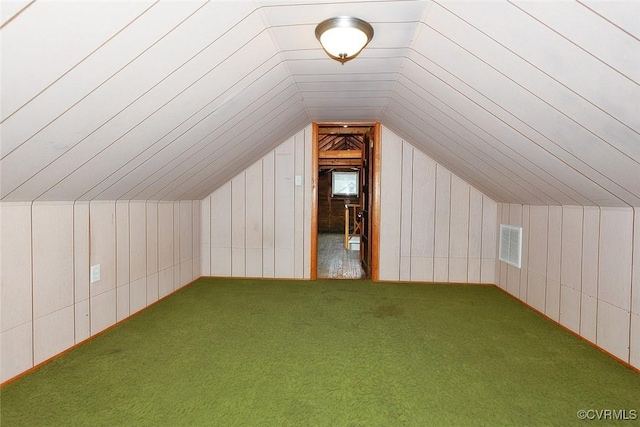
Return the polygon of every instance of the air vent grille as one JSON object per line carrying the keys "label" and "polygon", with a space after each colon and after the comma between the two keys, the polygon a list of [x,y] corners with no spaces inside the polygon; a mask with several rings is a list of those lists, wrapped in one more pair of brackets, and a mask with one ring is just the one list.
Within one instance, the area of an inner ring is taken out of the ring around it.
{"label": "air vent grille", "polygon": [[521,268],[522,233],[522,227],[500,224],[499,260],[518,268]]}

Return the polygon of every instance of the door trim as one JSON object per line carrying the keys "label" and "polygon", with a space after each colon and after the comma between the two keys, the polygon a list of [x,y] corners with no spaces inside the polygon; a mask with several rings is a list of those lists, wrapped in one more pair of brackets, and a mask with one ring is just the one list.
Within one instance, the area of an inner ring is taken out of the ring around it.
{"label": "door trim", "polygon": [[370,219],[372,227],[371,232],[371,278],[374,282],[379,280],[379,237],[380,215],[380,187],[381,181],[380,177],[381,165],[381,125],[377,122],[312,122],[312,132],[311,199],[311,206],[310,269],[310,280],[317,280],[317,270],[318,210],[318,176],[319,172],[318,159],[318,129],[320,125],[326,126],[331,125],[340,126],[344,125],[359,126],[370,126],[374,128],[374,153],[371,167],[373,168],[373,179],[371,193],[373,208]]}
{"label": "door trim", "polygon": [[318,202],[318,181],[319,177],[318,154],[318,123],[314,122],[312,124],[312,150],[311,181],[311,235],[310,242],[311,246],[310,251],[310,280],[317,280],[317,250],[318,228],[317,218]]}
{"label": "door trim", "polygon": [[373,167],[373,180],[371,194],[373,205],[373,211],[370,220],[372,224],[371,233],[371,239],[372,243],[371,250],[371,279],[374,281],[379,281],[379,240],[380,220],[381,172],[381,124],[376,122],[374,125],[374,147],[372,167]]}

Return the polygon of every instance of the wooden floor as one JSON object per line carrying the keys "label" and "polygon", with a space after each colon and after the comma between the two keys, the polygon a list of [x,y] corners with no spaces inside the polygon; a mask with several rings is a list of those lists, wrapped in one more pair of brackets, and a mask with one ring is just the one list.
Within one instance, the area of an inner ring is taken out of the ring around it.
{"label": "wooden floor", "polygon": [[357,250],[346,250],[344,247],[344,234],[320,233],[318,236],[318,250],[317,254],[318,266],[317,278],[356,279],[364,278],[365,275],[360,262],[360,252]]}

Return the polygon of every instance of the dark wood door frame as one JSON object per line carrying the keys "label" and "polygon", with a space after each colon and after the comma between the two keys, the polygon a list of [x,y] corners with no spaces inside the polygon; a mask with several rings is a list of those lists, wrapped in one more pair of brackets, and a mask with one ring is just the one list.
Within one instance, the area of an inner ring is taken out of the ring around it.
{"label": "dark wood door frame", "polygon": [[326,123],[314,122],[312,125],[312,139],[311,194],[312,204],[311,209],[310,270],[310,280],[317,280],[317,259],[318,253],[317,249],[318,233],[318,187],[319,183],[318,148],[318,130],[320,125],[344,126],[342,125],[355,126],[369,126],[373,127],[374,133],[374,137],[373,141],[374,147],[372,163],[370,166],[372,168],[373,178],[371,185],[370,193],[373,208],[370,214],[371,228],[371,278],[374,282],[379,280],[379,235],[380,213],[380,201],[381,131],[380,124],[376,122],[334,122]]}

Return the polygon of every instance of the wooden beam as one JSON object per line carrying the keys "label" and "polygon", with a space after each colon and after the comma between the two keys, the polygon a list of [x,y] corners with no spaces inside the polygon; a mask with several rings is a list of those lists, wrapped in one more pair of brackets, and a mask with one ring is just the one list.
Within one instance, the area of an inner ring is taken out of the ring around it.
{"label": "wooden beam", "polygon": [[363,135],[369,131],[371,127],[319,127],[318,131],[320,136],[321,135]]}
{"label": "wooden beam", "polygon": [[324,128],[335,127],[345,127],[343,126],[352,127],[374,127],[377,122],[359,121],[332,121],[328,122],[314,122],[319,126],[319,130]]}
{"label": "wooden beam", "polygon": [[318,162],[319,166],[328,167],[326,166],[333,167],[361,167],[361,159],[319,159]]}
{"label": "wooden beam", "polygon": [[361,150],[327,150],[325,151],[319,151],[318,155],[319,159],[362,159],[362,154]]}

